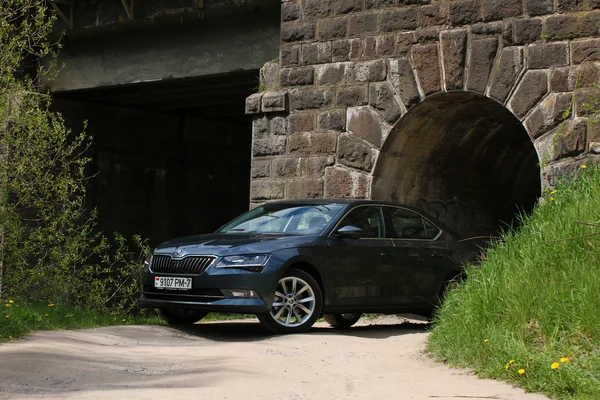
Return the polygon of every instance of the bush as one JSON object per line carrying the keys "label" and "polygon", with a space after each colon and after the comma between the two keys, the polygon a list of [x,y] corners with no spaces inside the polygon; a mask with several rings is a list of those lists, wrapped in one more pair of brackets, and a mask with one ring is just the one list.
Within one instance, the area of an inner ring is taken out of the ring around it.
{"label": "bush", "polygon": [[532,391],[542,392],[557,398],[600,399],[600,270],[600,168],[582,165],[579,178],[569,183],[559,184],[555,190],[547,191],[543,201],[530,216],[522,216],[523,224],[518,232],[510,232],[488,252],[486,261],[479,267],[469,268],[466,283],[449,294],[437,317],[428,348],[437,358],[458,366],[472,367],[483,376],[507,380]]}

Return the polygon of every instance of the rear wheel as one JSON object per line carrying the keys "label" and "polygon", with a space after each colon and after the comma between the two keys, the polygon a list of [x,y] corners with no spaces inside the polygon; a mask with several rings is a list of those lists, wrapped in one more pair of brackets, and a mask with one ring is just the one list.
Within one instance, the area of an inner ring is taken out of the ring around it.
{"label": "rear wheel", "polygon": [[307,331],[315,322],[319,316],[322,308],[322,294],[319,286],[315,279],[309,274],[301,270],[291,268],[288,270],[280,280],[275,291],[274,301],[270,312],[257,315],[261,323],[268,329],[277,333],[298,333]]}
{"label": "rear wheel", "polygon": [[361,313],[343,313],[341,314],[325,314],[324,317],[325,321],[335,328],[348,328],[355,324],[361,317]]}
{"label": "rear wheel", "polygon": [[156,309],[157,314],[170,325],[186,325],[193,324],[199,321],[205,317],[208,313],[199,311],[186,309],[182,308],[170,308],[166,309]]}

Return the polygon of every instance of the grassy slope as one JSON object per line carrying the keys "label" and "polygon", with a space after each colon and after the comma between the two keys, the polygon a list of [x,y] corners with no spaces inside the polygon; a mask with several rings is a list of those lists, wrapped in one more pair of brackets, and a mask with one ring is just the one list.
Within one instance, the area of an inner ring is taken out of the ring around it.
{"label": "grassy slope", "polygon": [[[564,241],[558,240],[600,233],[600,227],[587,226],[576,221],[600,224],[600,168],[586,168],[579,179],[567,185],[559,185],[556,192],[545,194],[546,203],[536,208],[531,216],[524,217],[524,224],[518,232],[507,234],[504,243],[496,246],[488,252],[487,259],[479,268],[472,268],[464,285],[449,294],[439,314],[429,342],[429,350],[439,359],[458,366],[472,367],[482,376],[506,380],[532,391],[542,392],[558,399],[600,399],[600,234]],[[555,361],[560,366],[556,369],[550,368]]]}

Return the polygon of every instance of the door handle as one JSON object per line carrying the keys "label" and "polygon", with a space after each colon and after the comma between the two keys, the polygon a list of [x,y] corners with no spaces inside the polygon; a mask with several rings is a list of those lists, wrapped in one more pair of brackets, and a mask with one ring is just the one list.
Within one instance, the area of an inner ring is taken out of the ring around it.
{"label": "door handle", "polygon": [[391,257],[392,255],[391,253],[387,253],[384,252],[380,253],[380,256],[383,257]]}
{"label": "door handle", "polygon": [[432,254],[431,252],[431,257],[443,257],[443,254],[439,252],[433,252]]}

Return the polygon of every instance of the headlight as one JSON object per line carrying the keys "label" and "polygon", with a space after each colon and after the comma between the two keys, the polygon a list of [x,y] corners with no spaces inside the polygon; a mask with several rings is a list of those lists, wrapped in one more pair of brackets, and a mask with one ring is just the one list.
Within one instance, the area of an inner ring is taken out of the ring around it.
{"label": "headlight", "polygon": [[143,265],[143,269],[147,271],[149,268],[152,257],[153,251],[147,256],[148,257],[144,260]]}
{"label": "headlight", "polygon": [[270,254],[263,254],[261,255],[244,255],[228,256],[224,257],[220,260],[216,266],[216,268],[241,268],[250,270],[256,272],[260,272],[264,267],[267,263],[270,257]]}

